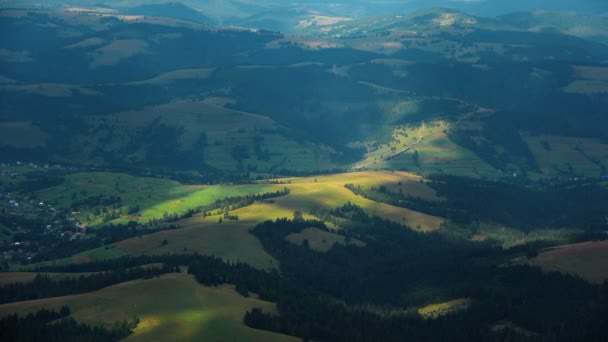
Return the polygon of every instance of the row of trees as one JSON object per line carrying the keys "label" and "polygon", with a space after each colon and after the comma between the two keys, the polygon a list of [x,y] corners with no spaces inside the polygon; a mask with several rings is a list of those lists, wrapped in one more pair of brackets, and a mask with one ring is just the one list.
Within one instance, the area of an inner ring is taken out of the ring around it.
{"label": "row of trees", "polygon": [[175,267],[165,264],[159,267],[139,267],[124,269],[118,269],[87,275],[65,277],[61,277],[56,279],[46,275],[38,274],[32,282],[12,283],[0,287],[0,303],[6,303],[75,294],[90,292],[109,286],[132,280],[144,278],[145,279],[176,271]]}
{"label": "row of trees", "polygon": [[131,334],[133,329],[137,326],[138,322],[136,318],[130,321],[117,322],[109,328],[100,326],[92,326],[77,322],[70,317],[70,310],[66,307],[62,307],[59,311],[43,309],[24,316],[19,316],[16,314],[10,315],[0,319],[0,340],[5,341],[11,341],[32,342],[36,341],[61,342],[98,342],[119,341]]}
{"label": "row of trees", "polygon": [[372,187],[366,188],[348,183],[344,186],[356,194],[373,200],[387,203],[446,218],[458,224],[469,224],[476,221],[492,222],[527,231],[535,229],[563,227],[581,228],[590,231],[604,231],[608,227],[606,222],[608,202],[608,190],[600,184],[592,181],[568,184],[494,181],[474,179],[463,177],[435,175],[430,177],[431,181],[428,185],[434,189],[443,200],[427,200],[388,190],[386,187]]}

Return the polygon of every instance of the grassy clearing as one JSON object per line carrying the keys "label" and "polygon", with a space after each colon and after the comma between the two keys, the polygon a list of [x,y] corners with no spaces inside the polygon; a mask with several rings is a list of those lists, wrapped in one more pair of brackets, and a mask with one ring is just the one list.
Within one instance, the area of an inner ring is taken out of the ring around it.
{"label": "grassy clearing", "polygon": [[70,307],[73,316],[76,320],[92,324],[111,324],[117,320],[131,319],[135,316],[139,318],[140,322],[133,335],[127,338],[128,341],[199,341],[203,340],[270,341],[297,340],[288,336],[252,329],[243,325],[242,320],[245,312],[255,307],[259,307],[268,312],[273,312],[277,309],[273,303],[265,302],[253,297],[245,298],[234,291],[233,286],[227,285],[219,287],[206,287],[196,283],[191,276],[184,274],[169,274],[153,279],[132,281],[105,288],[91,293],[0,305],[0,315],[6,315],[15,312],[22,314],[43,308],[58,308],[64,305]]}
{"label": "grassy clearing", "polygon": [[588,95],[599,94],[604,94],[608,93],[608,82],[604,81],[592,80],[575,80],[565,87],[563,89],[564,92],[569,93]]}
{"label": "grassy clearing", "polygon": [[601,283],[608,279],[608,267],[606,267],[606,260],[608,260],[608,241],[603,241],[599,242],[587,242],[562,246],[547,250],[528,262],[530,264],[539,266],[543,269],[549,271],[558,271],[577,275],[593,283]]}
{"label": "grassy clearing", "polygon": [[116,64],[122,60],[138,54],[145,53],[148,47],[148,43],[142,40],[132,39],[118,39],[98,48],[88,55],[93,58],[90,67],[95,68],[101,66],[110,66]]}
{"label": "grassy clearing", "polygon": [[557,136],[526,136],[524,137],[544,175],[551,176],[567,174],[572,175],[599,177],[602,172],[600,164],[604,167],[608,167],[608,145],[601,144],[599,139],[583,138],[577,138]]}
{"label": "grassy clearing", "polygon": [[38,273],[32,272],[4,272],[0,274],[0,286],[3,286],[7,284],[14,283],[25,283],[33,281],[33,280]]}
{"label": "grassy clearing", "polygon": [[579,94],[597,94],[608,93],[608,68],[602,67],[576,66],[575,65],[574,70],[578,78],[562,89],[565,92]]}
{"label": "grassy clearing", "polygon": [[432,319],[451,314],[468,309],[472,301],[468,298],[462,298],[440,303],[432,304],[422,307],[418,309],[418,314],[426,319]]}
{"label": "grassy clearing", "polygon": [[161,74],[155,77],[145,80],[126,83],[129,85],[145,85],[164,86],[172,83],[177,80],[198,79],[206,79],[210,77],[216,69],[213,68],[207,68],[203,69],[187,69],[177,70]]}
{"label": "grassy clearing", "polygon": [[[245,262],[257,268],[264,269],[274,268],[278,266],[278,262],[265,251],[259,241],[253,235],[249,234],[249,229],[266,218],[250,218],[241,211],[234,211],[234,215],[238,212],[239,221],[232,221],[226,220],[223,224],[218,224],[219,216],[203,218],[199,215],[179,222],[186,228],[176,230],[172,230],[125,240],[114,244],[117,249],[124,250],[133,255],[146,254],[181,253],[197,253],[216,256],[228,260]],[[246,208],[257,214],[260,210],[258,203]],[[162,244],[165,239],[168,244]],[[267,215],[263,211],[261,215]]]}
{"label": "grassy clearing", "polygon": [[289,234],[285,239],[293,244],[302,245],[306,240],[310,249],[320,252],[327,252],[333,248],[333,246],[337,244],[342,245],[352,245],[360,247],[366,246],[364,242],[354,239],[347,242],[344,236],[331,233],[315,228],[307,228],[300,232]]}
{"label": "grassy clearing", "polygon": [[503,226],[495,224],[481,223],[474,233],[470,238],[472,241],[479,241],[492,240],[497,241],[506,249],[516,246],[536,241],[547,241],[557,245],[567,243],[570,239],[572,234],[580,232],[572,229],[539,229],[526,233],[518,229]]}

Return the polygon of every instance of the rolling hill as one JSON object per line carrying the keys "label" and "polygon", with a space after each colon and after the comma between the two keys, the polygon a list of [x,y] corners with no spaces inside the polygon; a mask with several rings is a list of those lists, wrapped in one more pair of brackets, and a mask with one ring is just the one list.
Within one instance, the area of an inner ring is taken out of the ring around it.
{"label": "rolling hill", "polygon": [[[381,17],[308,26],[310,36],[299,37],[264,31],[240,29],[211,29],[194,22],[170,18],[74,12],[35,12],[9,10],[1,11],[2,32],[36,33],[36,39],[20,40],[17,33],[2,42],[0,95],[2,115],[0,144],[6,158],[45,159],[95,166],[132,168],[163,167],[207,173],[222,172],[288,173],[369,168],[399,169],[427,173],[443,172],[473,174],[491,176],[505,170],[549,175],[570,174],[598,176],[605,172],[605,154],[600,151],[570,156],[555,150],[553,166],[545,165],[529,137],[542,135],[605,142],[603,103],[603,62],[608,56],[608,47],[602,44],[545,30],[512,30],[514,18],[499,20],[482,19],[451,10],[427,10],[407,16]],[[453,157],[427,160],[426,145],[438,146]],[[416,151],[422,162],[411,163]],[[576,166],[591,161],[592,168]]]}

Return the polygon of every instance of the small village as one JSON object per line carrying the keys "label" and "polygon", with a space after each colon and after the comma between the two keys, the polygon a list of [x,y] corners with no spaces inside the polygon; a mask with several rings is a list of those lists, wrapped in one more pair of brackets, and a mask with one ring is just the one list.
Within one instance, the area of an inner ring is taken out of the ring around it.
{"label": "small village", "polygon": [[[76,219],[78,212],[68,211],[56,208],[52,205],[41,201],[31,196],[22,195],[16,192],[8,192],[2,191],[0,195],[0,254],[2,263],[13,262],[28,263],[40,253],[56,248],[60,242],[77,240],[87,235],[87,226]],[[60,168],[59,164],[51,167],[47,164],[39,165],[35,163],[22,164],[18,162],[12,164],[0,163],[0,180],[4,183],[5,178],[16,179],[22,175],[18,170]]]}

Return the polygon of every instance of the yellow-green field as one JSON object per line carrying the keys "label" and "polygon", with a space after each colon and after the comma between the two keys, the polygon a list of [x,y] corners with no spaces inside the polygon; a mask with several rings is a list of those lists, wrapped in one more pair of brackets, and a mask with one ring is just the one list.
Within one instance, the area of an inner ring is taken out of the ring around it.
{"label": "yellow-green field", "polygon": [[344,236],[323,231],[317,228],[307,228],[298,233],[293,233],[287,236],[286,240],[294,244],[301,245],[307,240],[310,249],[320,252],[328,252],[335,244],[344,245],[352,245],[361,247],[366,245],[361,241],[354,239],[347,242]]}
{"label": "yellow-green field", "polygon": [[[199,214],[177,222],[183,229],[170,230],[128,239],[109,246],[83,252],[68,258],[49,262],[54,264],[75,263],[112,258],[124,255],[179,253],[197,253],[245,262],[262,269],[278,267],[278,262],[265,252],[261,244],[248,230],[263,221],[281,218],[291,218],[296,210],[301,211],[306,219],[320,219],[314,215],[343,205],[350,202],[361,207],[370,215],[375,215],[404,224],[421,231],[437,230],[444,219],[407,209],[377,202],[356,195],[343,186],[348,183],[364,186],[384,186],[393,191],[399,191],[430,200],[437,199],[435,192],[425,184],[422,178],[411,173],[386,171],[376,172],[369,171],[298,178],[280,179],[276,182],[240,185],[188,186],[170,180],[140,177],[111,173],[80,173],[67,176],[64,184],[39,192],[38,196],[45,201],[69,207],[73,193],[87,192],[87,196],[94,196],[99,194],[121,196],[123,214],[131,205],[138,205],[142,208],[137,215],[123,215],[112,222],[125,222],[129,220],[137,220],[145,224],[149,219],[160,218],[166,213],[183,213],[189,209],[209,204],[227,197],[277,191],[286,188],[291,192],[287,195],[233,210],[230,215],[238,215],[239,220],[218,220],[224,215],[215,210],[210,217]],[[93,208],[75,215],[80,221],[93,216]],[[101,224],[101,216],[91,218],[91,224]],[[332,224],[328,222],[330,228],[339,228]]]}
{"label": "yellow-green field", "polygon": [[[276,199],[274,205],[291,210],[300,210],[304,212],[315,212],[315,210],[339,207],[349,202],[361,206],[369,215],[375,215],[425,231],[438,229],[443,219],[411,210],[373,201],[356,195],[343,186],[347,183],[365,186],[389,184],[397,183],[401,176],[405,183],[412,179],[409,173],[392,173],[388,171],[381,172],[371,172],[351,173],[296,179],[286,186],[291,190],[290,195]],[[417,186],[410,185],[412,189],[420,189],[426,185],[422,184]],[[426,190],[419,190],[421,193]]]}
{"label": "yellow-green field", "polygon": [[461,298],[445,302],[427,305],[418,309],[418,314],[426,319],[431,319],[465,310],[470,306],[471,302],[470,298]]}
{"label": "yellow-green field", "polygon": [[540,254],[536,257],[529,261],[529,264],[539,266],[543,269],[549,271],[557,271],[577,275],[593,283],[601,283],[608,280],[608,268],[606,262],[608,259],[608,241],[602,241],[600,242],[587,242],[576,244],[562,246],[550,249]]}
{"label": "yellow-green field", "polygon": [[[151,219],[162,218],[164,213],[184,213],[189,209],[211,204],[215,201],[228,197],[259,193],[273,190],[272,186],[258,184],[233,186],[193,186],[183,185],[175,181],[163,179],[131,176],[126,174],[93,172],[67,175],[64,184],[40,191],[36,194],[41,200],[67,208],[71,207],[73,193],[77,194],[75,200],[101,195],[106,197],[115,196],[120,196],[122,200],[120,208],[125,215],[114,222],[125,222],[131,220],[139,221],[144,223]],[[75,215],[79,220],[95,225],[101,223],[102,216],[95,217],[93,208],[83,208],[82,213]],[[142,208],[137,215],[127,215],[128,207],[138,205]],[[112,210],[112,205],[107,205],[108,209]],[[90,220],[85,220],[88,214]],[[81,194],[84,190],[86,195]]]}
{"label": "yellow-green field", "polygon": [[0,305],[0,317],[15,312],[22,314],[44,308],[58,308],[65,305],[71,309],[72,315],[76,320],[92,324],[111,324],[118,320],[129,320],[137,316],[141,321],[132,335],[126,341],[225,341],[297,341],[288,336],[249,328],[242,323],[245,312],[257,307],[267,312],[273,312],[277,309],[274,304],[251,297],[245,298],[236,293],[230,284],[219,287],[206,287],[199,284],[190,276],[185,274],[168,274],[155,279],[133,281],[119,284],[90,293]]}
{"label": "yellow-green field", "polygon": [[[279,184],[271,183],[263,183],[239,185],[192,186],[165,179],[138,177],[117,173],[79,173],[66,176],[65,183],[54,187],[39,191],[36,195],[42,200],[68,209],[73,201],[72,196],[77,200],[99,195],[121,197],[123,216],[114,222],[136,220],[146,223],[149,219],[160,218],[166,213],[184,213],[189,209],[210,204],[227,197],[278,191],[287,187],[291,194],[273,200],[261,214],[249,213],[250,209],[242,208],[240,212],[257,215],[256,220],[273,219],[292,215],[293,211],[313,212],[317,209],[331,209],[350,202],[359,205],[369,213],[426,230],[438,229],[442,219],[410,210],[372,201],[355,195],[343,186],[348,183],[364,186],[384,186],[396,192],[400,187],[404,193],[427,199],[437,199],[434,191],[422,182],[422,178],[411,173],[386,171],[374,172],[369,171],[299,178],[281,179]],[[137,215],[126,215],[127,208],[138,204],[142,208]],[[92,210],[85,210],[75,216],[84,222],[87,215],[92,216]],[[101,217],[91,218],[90,223],[99,225]]]}
{"label": "yellow-green field", "polygon": [[[113,244],[114,252],[122,251],[134,255],[144,254],[189,253],[195,252],[248,263],[257,268],[275,268],[279,263],[264,251],[261,244],[248,230],[264,220],[273,220],[279,218],[292,218],[295,210],[302,210],[305,219],[315,219],[315,215],[309,214],[322,209],[331,209],[350,202],[361,206],[366,212],[409,225],[414,228],[426,231],[437,229],[444,219],[406,209],[372,201],[356,195],[343,186],[347,183],[361,184],[365,186],[380,185],[396,188],[401,181],[401,186],[423,197],[435,198],[434,192],[425,184],[420,182],[420,177],[408,173],[388,172],[371,172],[351,173],[312,177],[285,179],[281,180],[285,184],[270,184],[223,186],[226,192],[220,191],[208,201],[225,197],[229,193],[250,193],[281,190],[286,187],[291,191],[288,195],[263,202],[256,202],[251,205],[230,211],[231,215],[238,215],[239,221],[225,220],[220,224],[219,219],[223,216],[216,211],[210,216],[197,215],[177,222],[185,228],[175,230],[171,230],[129,239]],[[166,204],[158,204],[162,207]]]}

